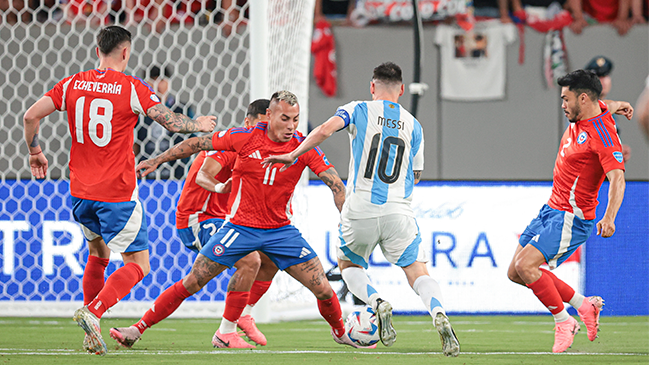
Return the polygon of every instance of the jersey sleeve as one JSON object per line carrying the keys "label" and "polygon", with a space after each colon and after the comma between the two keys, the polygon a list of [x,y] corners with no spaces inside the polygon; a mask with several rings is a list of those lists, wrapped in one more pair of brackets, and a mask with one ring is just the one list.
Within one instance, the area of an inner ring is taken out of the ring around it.
{"label": "jersey sleeve", "polygon": [[355,110],[356,106],[359,102],[354,101],[356,102],[351,102],[342,106],[339,107],[334,115],[339,117],[343,119],[345,124],[343,128],[341,128],[341,130],[347,128],[350,123],[351,123],[353,114]]}
{"label": "jersey sleeve", "polygon": [[219,163],[222,167],[222,169],[230,169],[230,170],[234,167],[234,163],[236,160],[236,154],[232,152],[220,151],[207,151],[207,157],[213,159]]}
{"label": "jersey sleeve", "polygon": [[48,96],[52,99],[55,106],[56,110],[61,111],[66,110],[65,102],[66,92],[69,85],[69,84],[74,76],[74,74],[60,81],[50,90],[44,96]]}
{"label": "jersey sleeve", "polygon": [[161,102],[160,98],[156,95],[152,87],[138,77],[131,77],[132,92],[131,99],[131,106],[133,111],[137,114],[141,114],[145,115],[149,108],[153,107]]}
{"label": "jersey sleeve", "polygon": [[412,150],[413,160],[412,162],[414,171],[422,171],[424,167],[424,139],[423,130],[419,122],[415,118],[412,139]]}
{"label": "jersey sleeve", "polygon": [[597,153],[599,160],[604,172],[607,173],[612,170],[617,169],[625,170],[621,142],[613,121],[605,121],[601,119],[595,121],[594,125],[595,125],[596,134],[591,142],[591,148]]}
{"label": "jersey sleeve", "polygon": [[303,158],[307,166],[317,175],[333,167],[333,166],[328,160],[323,152],[319,147],[315,147],[299,158]]}
{"label": "jersey sleeve", "polygon": [[222,151],[229,151],[238,152],[248,139],[250,135],[250,131],[244,128],[239,127],[235,127],[227,130],[218,132],[213,134],[212,139],[212,144],[213,150]]}

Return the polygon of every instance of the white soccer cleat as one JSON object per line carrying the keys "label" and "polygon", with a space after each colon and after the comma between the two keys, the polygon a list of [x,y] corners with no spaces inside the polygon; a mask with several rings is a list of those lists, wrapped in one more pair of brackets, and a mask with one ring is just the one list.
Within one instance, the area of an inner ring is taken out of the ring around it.
{"label": "white soccer cleat", "polygon": [[456,357],[460,354],[460,344],[447,316],[442,313],[438,313],[435,318],[434,324],[439,334],[442,344],[442,349],[445,356]]}
{"label": "white soccer cleat", "polygon": [[381,299],[377,299],[377,307],[375,312],[378,320],[379,333],[381,341],[386,347],[392,346],[396,340],[397,333],[392,324],[392,307],[390,303]]}
{"label": "white soccer cleat", "polygon": [[[88,346],[86,350],[91,353],[103,356],[107,353],[107,347],[101,335],[101,330],[98,318],[88,310],[87,306],[85,306],[76,310],[73,316],[73,318],[77,323],[85,332],[88,338],[87,342]],[[84,338],[84,347],[86,343]]]}

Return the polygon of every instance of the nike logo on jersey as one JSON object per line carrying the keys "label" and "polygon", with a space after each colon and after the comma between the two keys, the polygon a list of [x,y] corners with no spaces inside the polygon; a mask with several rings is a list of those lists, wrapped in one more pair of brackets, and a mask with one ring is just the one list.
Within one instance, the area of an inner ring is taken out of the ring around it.
{"label": "nike logo on jersey", "polygon": [[260,150],[257,150],[248,156],[249,158],[258,159],[262,159],[261,155],[259,151]]}
{"label": "nike logo on jersey", "polygon": [[304,247],[303,247],[300,255],[299,258],[302,258],[312,253],[311,252],[311,251]]}

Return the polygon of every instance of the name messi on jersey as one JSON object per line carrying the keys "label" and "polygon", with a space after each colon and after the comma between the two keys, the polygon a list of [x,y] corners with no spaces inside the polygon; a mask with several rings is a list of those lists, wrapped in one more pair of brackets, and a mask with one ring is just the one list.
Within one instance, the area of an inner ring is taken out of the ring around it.
{"label": "name messi on jersey", "polygon": [[121,94],[122,86],[116,82],[114,83],[107,83],[90,81],[76,80],[73,85],[73,89],[78,90],[90,91],[102,93],[113,94]]}
{"label": "name messi on jersey", "polygon": [[402,121],[401,120],[387,119],[383,117],[379,116],[378,115],[378,119],[377,123],[378,125],[390,128],[395,128],[400,130],[404,129],[404,125]]}

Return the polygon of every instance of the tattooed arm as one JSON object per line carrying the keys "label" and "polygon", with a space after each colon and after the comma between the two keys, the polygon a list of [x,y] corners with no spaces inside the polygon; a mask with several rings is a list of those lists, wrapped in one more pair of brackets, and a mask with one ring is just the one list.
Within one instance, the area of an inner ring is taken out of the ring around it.
{"label": "tattooed arm", "polygon": [[24,130],[24,137],[28,147],[29,153],[29,162],[32,175],[38,179],[45,178],[48,167],[48,160],[42,152],[42,149],[39,143],[38,135],[40,126],[40,120],[54,112],[56,108],[51,97],[47,96],[43,96],[27,110],[23,118]]}
{"label": "tattooed arm", "polygon": [[209,136],[194,137],[183,141],[175,145],[168,150],[159,155],[147,160],[140,162],[136,167],[136,171],[139,177],[143,177],[154,171],[161,163],[188,157],[202,150],[213,150],[212,135],[208,135]]}
{"label": "tattooed arm", "polygon": [[421,178],[422,170],[413,170],[414,176],[414,184],[418,184],[419,183]]}
{"label": "tattooed arm", "polygon": [[195,121],[183,114],[173,112],[167,107],[161,103],[152,107],[147,110],[147,115],[168,130],[172,132],[183,133],[206,132],[212,132],[216,125],[216,116],[205,116],[197,117]]}
{"label": "tattooed arm", "polygon": [[327,170],[319,174],[318,177],[332,190],[334,197],[334,201],[338,210],[342,212],[342,208],[345,201],[345,187],[340,178],[336,170],[332,167]]}

